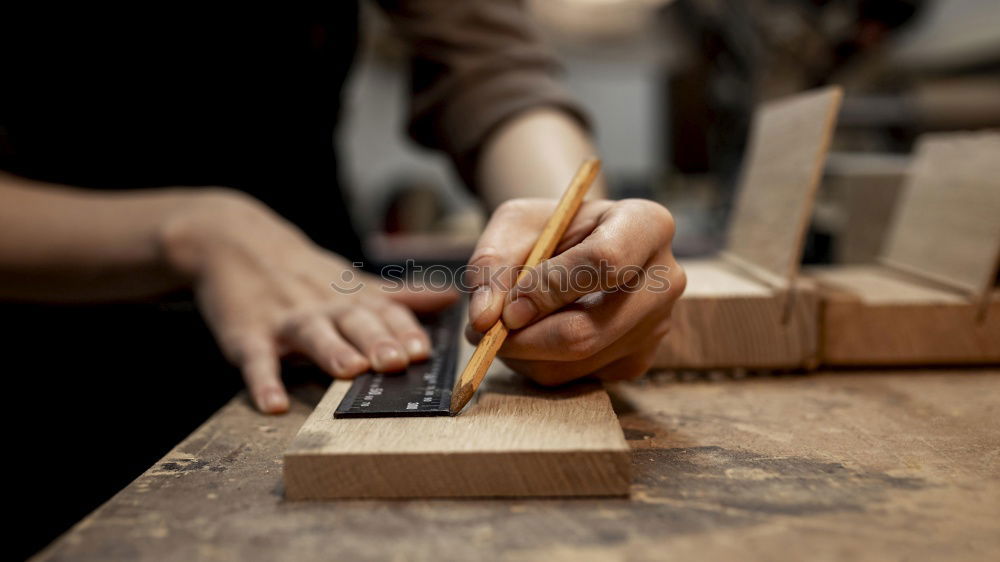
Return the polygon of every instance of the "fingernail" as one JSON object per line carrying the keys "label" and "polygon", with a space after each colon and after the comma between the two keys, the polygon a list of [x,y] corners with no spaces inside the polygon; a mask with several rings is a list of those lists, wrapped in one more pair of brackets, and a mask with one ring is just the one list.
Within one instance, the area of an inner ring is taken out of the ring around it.
{"label": "fingernail", "polygon": [[418,337],[414,336],[406,339],[406,345],[405,343],[408,354],[412,357],[424,357],[428,355],[430,350],[424,340]]}
{"label": "fingernail", "polygon": [[359,357],[349,357],[345,358],[341,357],[334,357],[330,364],[333,369],[334,376],[341,377],[348,377],[364,370],[364,360]]}
{"label": "fingernail", "polygon": [[489,307],[491,303],[492,292],[490,285],[484,285],[477,288],[472,297],[469,308],[470,312],[470,316],[473,321],[478,319]]}
{"label": "fingernail", "polygon": [[355,355],[344,358],[334,358],[334,368],[338,375],[344,377],[353,377],[367,370],[368,364],[366,359],[359,355]]}
{"label": "fingernail", "polygon": [[527,297],[519,297],[506,306],[503,312],[503,321],[508,329],[518,329],[526,325],[537,316],[538,310],[534,303]]}
{"label": "fingernail", "polygon": [[260,406],[263,412],[270,414],[282,413],[288,409],[288,401],[286,396],[278,390],[268,390],[262,395]]}
{"label": "fingernail", "polygon": [[396,365],[407,362],[396,346],[387,345],[383,345],[376,350],[374,360],[374,366],[376,371],[384,371],[389,369]]}

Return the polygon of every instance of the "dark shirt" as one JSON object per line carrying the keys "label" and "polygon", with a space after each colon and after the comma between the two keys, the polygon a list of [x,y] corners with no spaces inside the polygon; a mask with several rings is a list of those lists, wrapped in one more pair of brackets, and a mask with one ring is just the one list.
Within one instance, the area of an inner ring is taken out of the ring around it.
{"label": "dark shirt", "polygon": [[[122,13],[68,17],[3,18],[0,42],[2,89],[0,96],[0,169],[43,181],[103,189],[214,185],[234,187],[250,193],[296,224],[320,244],[353,259],[361,255],[339,184],[334,138],[343,84],[354,57],[358,35],[358,4],[350,0],[337,0],[307,14],[282,11],[224,16],[206,13],[162,14],[131,19]],[[522,110],[540,105],[555,105],[580,116],[580,112],[551,76],[557,65],[537,39],[520,4],[513,0],[380,0],[390,19],[411,47],[413,61],[409,132],[418,143],[450,153],[466,178],[483,139],[504,120]]]}

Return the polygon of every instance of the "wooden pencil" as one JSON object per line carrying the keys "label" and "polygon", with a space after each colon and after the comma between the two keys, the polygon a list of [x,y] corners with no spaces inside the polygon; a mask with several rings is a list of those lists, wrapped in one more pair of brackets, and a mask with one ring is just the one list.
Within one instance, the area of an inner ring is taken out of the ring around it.
{"label": "wooden pencil", "polygon": [[[550,258],[582,204],[584,198],[600,169],[600,159],[589,158],[583,162],[567,188],[534,245],[517,278],[519,282],[527,272],[544,260]],[[459,413],[471,399],[479,387],[494,358],[508,335],[508,330],[500,319],[486,333],[475,349],[469,361],[456,382],[450,405],[452,415]]]}

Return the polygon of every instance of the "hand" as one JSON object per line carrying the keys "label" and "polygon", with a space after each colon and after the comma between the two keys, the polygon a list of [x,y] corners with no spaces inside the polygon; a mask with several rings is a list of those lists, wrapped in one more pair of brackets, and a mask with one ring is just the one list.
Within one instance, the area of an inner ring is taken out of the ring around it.
{"label": "hand", "polygon": [[494,213],[472,257],[465,282],[468,287],[477,287],[470,300],[470,340],[474,342],[499,319],[512,331],[498,354],[508,366],[540,383],[554,386],[589,374],[602,379],[632,379],[644,373],[652,363],[657,344],[667,334],[672,305],[683,292],[687,281],[672,253],[671,245],[675,228],[673,218],[665,208],[648,200],[585,201],[557,248],[553,258],[544,261],[515,284],[516,275],[557,202],[543,199],[518,199],[505,202]]}
{"label": "hand", "polygon": [[[239,367],[256,406],[264,413],[280,413],[288,409],[289,400],[280,378],[280,357],[293,352],[302,353],[335,378],[351,378],[370,369],[384,372],[401,370],[411,362],[428,358],[431,342],[412,312],[435,311],[454,301],[456,294],[395,286],[393,292],[380,278],[354,271],[345,260],[313,244],[305,235],[255,200],[236,192],[218,191],[167,224],[162,237],[168,260],[175,268],[190,277],[201,310],[226,356]],[[331,284],[345,282],[354,291],[336,291]]]}

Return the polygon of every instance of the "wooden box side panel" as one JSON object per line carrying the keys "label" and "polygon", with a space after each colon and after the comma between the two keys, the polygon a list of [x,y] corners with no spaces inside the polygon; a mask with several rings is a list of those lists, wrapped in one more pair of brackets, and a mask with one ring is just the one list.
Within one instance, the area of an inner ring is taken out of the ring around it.
{"label": "wooden box side panel", "polygon": [[839,87],[829,87],[773,101],[763,106],[755,116],[742,177],[728,234],[726,252],[788,282],[797,274],[805,236],[843,93]]}
{"label": "wooden box side panel", "polygon": [[1000,253],[1000,134],[995,132],[928,134],[921,139],[913,168],[904,189],[898,210],[889,232],[882,261],[887,264],[963,290],[975,296],[985,295],[994,284]]}
{"label": "wooden box side panel", "polygon": [[822,363],[834,366],[858,366],[980,364],[1000,363],[1000,302],[994,298],[983,321],[977,321],[977,307],[971,304],[927,303],[895,303],[877,304],[865,303],[845,295],[829,297],[823,304]]}

